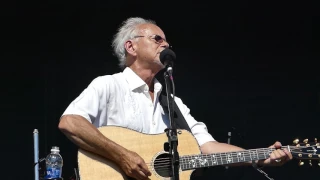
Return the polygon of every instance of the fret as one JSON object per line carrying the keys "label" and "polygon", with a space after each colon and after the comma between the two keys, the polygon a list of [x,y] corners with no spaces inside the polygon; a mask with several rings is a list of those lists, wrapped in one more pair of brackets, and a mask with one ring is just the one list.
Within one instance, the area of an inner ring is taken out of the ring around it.
{"label": "fret", "polygon": [[193,155],[185,156],[181,157],[180,162],[181,163],[180,167],[182,170],[191,169],[221,165],[229,164],[233,163],[242,162],[246,162],[256,160],[265,159],[269,158],[270,153],[272,152],[271,149],[265,148],[261,149],[253,149],[241,151],[229,152],[206,154]]}
{"label": "fret", "polygon": [[195,164],[197,168],[200,167],[201,167],[201,163],[202,161],[201,157],[197,156],[195,156],[194,161],[195,159]]}
{"label": "fret", "polygon": [[196,168],[197,166],[195,159],[194,161],[195,157],[194,159],[195,156],[190,156],[189,163],[190,164],[192,168]]}
{"label": "fret", "polygon": [[249,153],[250,160],[252,160],[252,157],[249,149],[248,151],[245,152],[248,153]]}
{"label": "fret", "polygon": [[191,169],[205,167],[209,166],[209,161],[208,163],[207,155],[196,155],[192,156],[189,156],[189,158],[185,159],[185,162],[183,162],[184,166],[181,166],[183,170],[184,169]]}
{"label": "fret", "polygon": [[258,159],[258,155],[256,150],[256,153],[255,150],[249,150],[249,152],[251,160],[254,160]]}
{"label": "fret", "polygon": [[187,166],[188,164],[188,169],[191,169],[192,167],[191,163],[190,162],[191,157],[190,159],[191,156],[188,156],[187,160],[186,161]]}
{"label": "fret", "polygon": [[217,158],[216,154],[211,154],[210,156],[211,158],[212,166],[218,165]]}
{"label": "fret", "polygon": [[241,152],[237,152],[237,154],[238,162],[242,162],[246,161],[245,156],[245,155],[244,151],[239,151]]}
{"label": "fret", "polygon": [[188,158],[188,162],[189,168],[194,168],[195,164],[194,166],[194,161],[192,160],[192,156],[189,156]]}
{"label": "fret", "polygon": [[270,153],[270,149],[264,148],[262,149],[256,149],[257,155],[257,157],[258,155],[257,160],[260,159],[265,159],[269,158],[271,151]]}
{"label": "fret", "polygon": [[270,154],[271,154],[271,150],[269,148],[267,152],[265,149],[264,154],[265,159],[269,158]]}
{"label": "fret", "polygon": [[224,164],[221,154],[222,153],[217,154],[219,155],[221,163],[219,164]]}
{"label": "fret", "polygon": [[181,169],[185,169],[184,168],[185,163],[184,162],[185,158],[181,157],[180,158],[180,165]]}
{"label": "fret", "polygon": [[185,156],[184,160],[185,159],[184,165],[185,163],[185,169],[192,169],[191,166],[190,162],[189,164],[190,156]]}
{"label": "fret", "polygon": [[200,168],[202,166],[203,167],[207,167],[209,164],[207,159],[207,155],[203,155],[199,157],[198,160],[198,161],[200,165]]}
{"label": "fret", "polygon": [[228,164],[231,163],[233,163],[233,159],[232,152],[230,153],[225,153],[226,155],[226,160]]}
{"label": "fret", "polygon": [[185,157],[180,157],[180,165],[181,169],[186,169],[185,165],[186,165],[184,161],[185,161]]}

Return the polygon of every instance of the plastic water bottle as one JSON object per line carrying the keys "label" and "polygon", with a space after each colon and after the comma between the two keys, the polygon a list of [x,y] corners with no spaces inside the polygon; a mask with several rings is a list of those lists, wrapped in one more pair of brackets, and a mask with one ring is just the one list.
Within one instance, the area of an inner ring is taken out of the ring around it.
{"label": "plastic water bottle", "polygon": [[62,173],[63,159],[60,153],[59,147],[55,146],[53,146],[49,155],[47,155],[46,160],[46,174],[45,179],[50,179],[61,178]]}

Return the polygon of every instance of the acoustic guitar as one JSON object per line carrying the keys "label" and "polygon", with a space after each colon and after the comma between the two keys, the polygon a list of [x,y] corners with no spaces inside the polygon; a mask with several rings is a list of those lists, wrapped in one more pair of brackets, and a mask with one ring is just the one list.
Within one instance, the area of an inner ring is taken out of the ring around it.
{"label": "acoustic guitar", "polygon": [[[164,144],[169,141],[166,132],[153,135],[140,133],[126,128],[114,126],[106,126],[98,128],[102,134],[118,144],[126,148],[139,154],[144,159],[152,174],[149,178],[152,180],[169,180],[172,172],[170,154],[164,150]],[[192,174],[195,169],[235,163],[246,162],[254,160],[267,159],[274,149],[275,148],[266,148],[252,149],[240,151],[208,154],[201,154],[200,149],[196,140],[192,134],[186,130],[178,130],[178,142],[179,164],[179,179],[184,180],[189,180]],[[80,149],[78,151],[78,161],[79,175],[81,180],[127,180],[131,179],[113,162],[96,154]],[[301,159],[320,159],[320,146],[317,141],[310,143],[298,143],[296,139],[293,146],[283,146],[283,148],[287,148],[292,154],[294,158]]]}

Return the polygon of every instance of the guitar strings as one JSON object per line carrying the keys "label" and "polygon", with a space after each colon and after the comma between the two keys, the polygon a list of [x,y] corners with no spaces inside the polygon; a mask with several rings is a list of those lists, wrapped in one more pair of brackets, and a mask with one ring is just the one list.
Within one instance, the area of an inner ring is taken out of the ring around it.
{"label": "guitar strings", "polygon": [[[200,157],[198,156],[210,157],[215,155],[217,154],[202,154],[198,155],[193,155],[181,156],[181,159],[188,160],[192,160],[192,157]],[[217,159],[221,157],[235,157],[239,158],[244,157],[251,157],[251,154],[246,154],[242,156],[236,155],[234,155],[226,153],[227,154],[220,154],[218,158],[218,156],[214,157]],[[165,160],[169,159],[170,161],[170,158],[159,158],[154,161],[157,161]],[[264,156],[266,151],[265,151],[263,152],[260,151],[260,152],[254,154],[259,154],[258,156],[262,155],[263,156]],[[301,154],[309,154],[311,153],[299,152]],[[267,151],[267,152],[271,152],[269,151]]]}
{"label": "guitar strings", "polygon": [[[150,163],[147,163],[147,166],[150,168],[155,169],[155,171],[159,173],[161,172],[165,172],[170,171],[171,167],[171,161],[168,157],[165,161],[166,162],[157,163],[159,164],[154,165]],[[211,164],[208,162],[204,163],[198,162],[194,162],[189,164],[189,163],[184,162],[182,166],[181,164],[180,166],[182,170],[187,170],[199,168],[211,166],[208,164]],[[218,164],[211,163],[213,165],[217,165]],[[232,164],[233,163],[228,163],[228,164]],[[305,153],[303,154],[307,154],[309,153]],[[264,157],[260,158],[263,159],[263,158]],[[222,164],[221,164],[219,165],[224,165]],[[238,163],[236,162],[235,162],[234,163]]]}
{"label": "guitar strings", "polygon": [[[240,158],[244,157],[244,159],[250,158],[251,160],[251,156],[250,155],[246,155],[242,156],[241,157],[232,155],[232,156],[225,155],[221,155],[218,157],[214,157],[214,160],[217,161],[222,158],[237,158],[242,159]],[[164,164],[168,163],[166,162],[171,162],[171,158],[158,158],[160,159],[156,159],[154,163],[145,163],[148,164],[157,164],[157,165],[165,163]],[[194,159],[192,159],[192,156],[187,156],[189,157],[183,156],[182,156],[180,161],[183,163],[187,163],[182,161],[186,161],[197,160],[197,158]],[[259,154],[257,157],[260,159],[264,159],[265,154]],[[209,157],[211,161],[213,161],[210,155],[204,155],[205,157]],[[300,152],[299,154],[303,154],[303,155],[307,154],[311,154],[309,153]],[[229,160],[219,160],[222,161],[226,161],[226,162]],[[198,159],[202,159],[200,158],[198,158]],[[252,158],[255,159],[257,158]]]}
{"label": "guitar strings", "polygon": [[[160,163],[159,161],[157,164],[151,163],[147,163],[147,166],[151,169],[155,169],[155,171],[159,173],[164,172],[170,172],[171,168],[171,159],[169,158],[161,158],[164,160]],[[210,166],[210,164],[214,165],[218,165],[218,164],[206,162],[204,163],[197,161],[192,162],[194,163],[185,162],[181,162],[181,161],[179,162],[183,164],[180,166],[182,170],[187,170],[199,168],[206,167]],[[263,156],[259,156],[259,159],[263,159],[264,155]],[[302,153],[305,154],[310,154],[308,153]],[[227,163],[222,163],[224,164],[219,164],[222,165]],[[247,156],[245,157],[249,157],[251,156]],[[231,164],[233,163],[229,163],[227,164]],[[236,163],[238,162],[233,162]],[[245,160],[244,162],[246,162]]]}
{"label": "guitar strings", "polygon": [[[194,157],[204,156],[205,157],[209,157],[217,155],[219,155],[215,158],[222,157],[227,157],[225,156],[232,157],[238,157],[239,159],[239,153],[243,152],[244,155],[241,157],[249,157],[255,154],[262,154],[261,153],[265,154],[265,152],[269,152],[275,149],[276,148],[263,148],[253,154],[249,152],[257,151],[255,150],[251,150],[231,152],[219,153],[207,154],[191,155],[181,156],[181,158],[186,159]],[[155,160],[158,161],[164,159],[171,159],[169,158],[160,158]],[[297,149],[301,149],[299,148],[292,147],[291,150],[291,151]],[[237,155],[233,155],[234,152]],[[299,152],[302,153],[303,155],[303,152]],[[306,154],[308,154],[307,152]],[[249,156],[248,154],[249,153]]]}
{"label": "guitar strings", "polygon": [[[223,153],[217,153],[217,154],[221,154],[217,156],[222,157],[229,156],[230,158],[230,154],[232,157],[239,157],[238,153],[240,152],[227,152]],[[191,155],[181,156],[181,158],[186,159],[194,157],[204,156],[208,157],[206,156],[210,156],[217,155],[215,154],[202,154],[198,155]],[[274,148],[271,148],[267,149],[263,149],[256,153],[254,154],[261,154],[261,153],[265,154],[265,152],[269,152]],[[243,151],[246,152],[242,154],[246,154],[241,157],[250,157],[251,153],[249,152],[247,151]],[[165,159],[171,159],[169,158],[160,158],[155,161],[158,161],[163,159],[167,160]],[[291,148],[291,151],[295,152],[296,151],[292,151],[296,149],[301,149],[299,148]],[[302,154],[308,154],[310,153],[299,152]],[[232,153],[236,153],[238,155],[233,155]],[[247,154],[249,153],[249,155]]]}
{"label": "guitar strings", "polygon": [[[154,166],[158,166],[159,164],[161,165],[165,164],[163,165],[170,164],[171,162],[171,158],[160,158],[154,161],[156,162],[153,163],[145,163],[148,165],[157,164]],[[190,161],[194,159],[191,159],[182,157],[180,161],[180,163],[186,164],[184,163],[190,163],[188,162],[183,162],[186,161]],[[250,155],[245,155],[247,156],[242,156],[246,158],[244,159],[249,158],[250,158]],[[262,158],[265,156],[263,155],[259,155],[257,156]],[[215,158],[217,162],[219,160],[217,159],[221,159],[220,158]],[[224,157],[222,156],[220,157],[222,158],[228,157],[224,155]],[[197,163],[195,160],[193,163]],[[227,163],[227,160],[223,160],[226,161]],[[236,157],[238,156],[233,156]],[[212,162],[212,159],[211,160]]]}
{"label": "guitar strings", "polygon": [[[182,156],[180,162],[181,164],[182,162],[182,169],[190,169],[201,168],[201,166],[206,167],[207,167],[206,164],[210,165],[209,164],[209,162],[204,162],[195,161],[198,159],[192,159],[192,157],[200,157],[198,156],[210,157],[217,154],[204,154],[202,155],[196,155]],[[170,170],[171,162],[171,158],[158,158],[160,159],[156,159],[154,163],[145,163],[150,167],[151,167],[155,168],[157,172]],[[265,152],[270,152],[271,150],[275,150],[275,148],[260,148],[262,149],[253,150],[245,150],[246,154],[241,157],[253,159],[250,157],[252,157],[250,153],[252,151],[257,151],[258,153],[255,153],[258,158],[259,159],[263,159],[264,156],[265,158]],[[223,158],[229,157],[227,158],[234,157],[239,158],[238,154],[235,156],[231,154],[234,153],[240,153],[238,152],[227,152],[219,155],[222,163],[221,164],[232,164],[230,163],[223,163],[224,161],[227,162],[229,161],[227,160],[222,161],[222,157]],[[317,145],[313,145],[311,146],[300,146],[300,147],[294,146],[290,146],[291,151],[299,149],[302,147],[312,147]],[[211,161],[213,162],[217,162],[219,157],[214,157],[216,161],[212,161],[212,158]],[[301,154],[309,154],[311,153],[299,152]],[[188,168],[184,168],[184,166],[192,166]],[[216,165],[216,163],[211,163],[212,165]],[[203,159],[197,158],[201,161]],[[191,160],[196,160],[192,162],[191,161]],[[236,163],[238,162],[233,162]]]}

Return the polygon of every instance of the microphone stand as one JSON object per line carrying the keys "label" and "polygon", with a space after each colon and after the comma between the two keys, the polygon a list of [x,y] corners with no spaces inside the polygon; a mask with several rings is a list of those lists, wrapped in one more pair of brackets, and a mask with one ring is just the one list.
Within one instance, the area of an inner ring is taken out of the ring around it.
{"label": "microphone stand", "polygon": [[38,129],[34,129],[33,133],[34,143],[34,161],[35,165],[34,168],[34,176],[35,180],[39,180],[39,163],[38,165],[39,159],[39,134]]}
{"label": "microphone stand", "polygon": [[[174,83],[172,75],[172,68],[171,66],[167,66],[167,71],[164,72],[164,76],[166,87],[167,96],[168,108],[170,124],[170,128],[168,128],[165,130],[168,137],[169,145],[169,152],[172,159],[171,162],[172,172],[171,176],[172,175],[171,179],[174,180],[179,180],[179,154],[177,150],[178,142],[176,124],[174,121],[174,102],[175,90]],[[173,96],[170,95],[172,94]]]}

